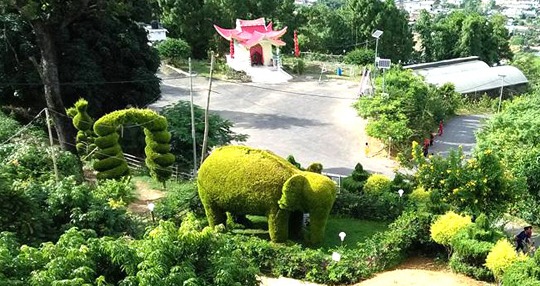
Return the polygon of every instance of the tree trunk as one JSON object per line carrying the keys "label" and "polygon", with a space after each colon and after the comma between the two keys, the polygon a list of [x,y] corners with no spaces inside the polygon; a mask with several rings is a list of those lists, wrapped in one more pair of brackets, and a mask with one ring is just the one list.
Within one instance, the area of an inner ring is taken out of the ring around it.
{"label": "tree trunk", "polygon": [[74,135],[72,126],[70,120],[65,116],[60,115],[65,113],[65,109],[61,95],[58,71],[58,61],[52,33],[47,25],[38,20],[32,22],[36,37],[36,41],[41,53],[41,59],[38,67],[40,76],[44,86],[44,94],[47,106],[52,115],[58,137],[59,143],[62,149],[71,151],[75,150],[74,145]]}

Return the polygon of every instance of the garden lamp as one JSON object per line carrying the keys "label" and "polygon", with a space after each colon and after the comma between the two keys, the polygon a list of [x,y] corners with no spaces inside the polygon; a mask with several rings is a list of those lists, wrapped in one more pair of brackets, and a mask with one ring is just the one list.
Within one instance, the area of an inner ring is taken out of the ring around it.
{"label": "garden lamp", "polygon": [[343,242],[346,236],[346,233],[344,232],[340,232],[339,235],[340,238],[342,242]]}
{"label": "garden lamp", "polygon": [[155,225],[155,220],[153,210],[154,212],[155,204],[151,202],[147,204],[147,207],[148,209],[151,213],[152,220]]}
{"label": "garden lamp", "polygon": [[337,261],[335,262],[339,262],[341,258],[341,255],[339,253],[335,252],[333,252],[332,255],[332,260]]}
{"label": "garden lamp", "polygon": [[398,192],[398,193],[400,197],[401,198],[404,192],[404,190],[403,189],[399,189]]}

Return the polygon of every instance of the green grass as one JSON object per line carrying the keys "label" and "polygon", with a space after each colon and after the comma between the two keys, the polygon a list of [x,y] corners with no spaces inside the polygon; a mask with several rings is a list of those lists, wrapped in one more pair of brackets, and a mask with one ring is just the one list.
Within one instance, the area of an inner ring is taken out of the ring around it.
{"label": "green grass", "polygon": [[[331,216],[328,221],[326,228],[325,237],[323,243],[318,247],[325,248],[331,248],[337,246],[341,246],[341,241],[338,235],[342,231],[346,233],[346,236],[342,246],[348,248],[355,248],[360,241],[361,243],[376,233],[387,230],[388,222],[383,222],[366,220],[362,220],[350,218]],[[263,216],[254,216],[248,215],[247,217],[253,225],[252,229],[235,229],[233,233],[248,235],[254,235],[262,238],[269,239],[267,227],[267,219]]]}
{"label": "green grass", "polygon": [[352,219],[354,218],[337,217],[331,216],[328,221],[326,228],[325,237],[322,246],[324,248],[328,248],[341,245],[341,241],[338,235],[341,232],[345,232],[346,236],[342,245],[347,248],[355,248],[359,242],[362,242],[376,233],[387,230],[388,222],[383,222],[366,220]]}

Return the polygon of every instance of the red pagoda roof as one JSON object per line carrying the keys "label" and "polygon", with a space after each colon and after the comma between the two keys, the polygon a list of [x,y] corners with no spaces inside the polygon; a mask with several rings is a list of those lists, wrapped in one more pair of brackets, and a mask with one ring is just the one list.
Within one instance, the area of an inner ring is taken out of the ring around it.
{"label": "red pagoda roof", "polygon": [[226,39],[229,40],[234,39],[238,41],[238,43],[248,48],[253,46],[264,40],[271,42],[274,46],[284,46],[286,43],[279,39],[281,37],[286,33],[287,27],[280,30],[273,30],[272,22],[269,22],[266,26],[264,17],[253,20],[243,20],[237,19],[235,29],[225,29],[215,25],[214,26],[218,33]]}

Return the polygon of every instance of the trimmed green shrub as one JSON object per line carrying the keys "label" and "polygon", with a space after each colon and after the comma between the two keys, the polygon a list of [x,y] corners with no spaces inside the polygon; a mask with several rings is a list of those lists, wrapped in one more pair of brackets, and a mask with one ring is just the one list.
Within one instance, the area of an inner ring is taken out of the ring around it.
{"label": "trimmed green shrub", "polygon": [[[129,174],[129,170],[126,163],[118,141],[119,136],[116,131],[119,126],[129,122],[138,124],[143,127],[146,136],[145,140],[148,146],[145,148],[146,158],[146,163],[150,171],[152,177],[161,182],[165,182],[170,176],[172,172],[171,167],[175,159],[174,155],[168,152],[168,148],[164,148],[162,144],[168,144],[171,137],[170,133],[166,131],[168,125],[166,118],[149,109],[139,109],[131,108],[110,113],[100,118],[94,125],[94,131],[99,137],[95,140],[95,144],[101,149],[98,152],[99,160],[94,164],[94,168],[98,171],[98,178],[103,179],[108,179],[117,178]],[[118,151],[114,156],[108,155],[114,151]],[[113,162],[115,159],[119,163]]]}
{"label": "trimmed green shrub", "polygon": [[362,165],[359,163],[357,163],[354,170],[351,175],[343,179],[343,180],[342,184],[345,189],[352,193],[359,193],[363,191],[363,188],[366,181],[369,178],[370,174],[364,170]]}
{"label": "trimmed green shrub", "polygon": [[500,238],[505,237],[503,233],[492,228],[485,215],[481,215],[476,219],[475,223],[466,227],[453,236],[451,241],[451,245],[453,252],[450,262],[451,268],[455,271],[472,277],[476,279],[483,280],[492,281],[494,277],[491,271],[485,267],[486,258],[489,253],[495,244]]}
{"label": "trimmed green shrub", "polygon": [[[370,278],[373,274],[398,265],[406,256],[410,252],[427,246],[429,234],[430,216],[426,214],[409,212],[402,215],[391,224],[387,231],[378,233],[364,242],[358,244],[357,248],[352,249],[338,248],[329,250],[304,248],[296,244],[291,245],[275,244],[259,238],[244,236],[228,236],[229,244],[240,250],[246,259],[259,266],[260,271],[264,274],[272,276],[282,276],[319,283],[333,285],[352,284]],[[341,254],[341,260],[337,262],[331,259],[331,255],[334,251]]]}
{"label": "trimmed green shrub", "polygon": [[450,211],[436,219],[430,228],[431,237],[434,241],[446,247],[450,247],[452,238],[460,231],[472,223],[470,216],[461,216],[451,211]]}
{"label": "trimmed green shrub", "polygon": [[200,167],[198,179],[198,191],[211,227],[225,223],[226,217],[224,212],[228,211],[236,215],[242,215],[251,214],[268,216],[268,221],[270,236],[273,241],[284,242],[288,237],[288,224],[290,212],[296,211],[309,212],[311,221],[308,242],[315,244],[320,243],[323,238],[327,219],[335,199],[336,193],[336,186],[334,182],[325,176],[316,173],[301,171],[284,159],[268,151],[240,146],[227,146],[215,149]]}
{"label": "trimmed green shrub", "polygon": [[344,58],[344,62],[348,64],[360,65],[364,66],[367,65],[372,64],[375,58],[374,50],[369,49],[358,48],[354,50],[347,53]]}
{"label": "trimmed green shrub", "polygon": [[387,193],[375,194],[367,192],[357,193],[352,193],[346,190],[341,190],[336,200],[332,209],[332,213],[348,216],[361,219],[384,221],[390,221],[397,218],[402,213],[403,207],[407,203],[407,199],[404,195],[400,202],[399,194],[395,193]]}
{"label": "trimmed green shrub", "polygon": [[380,194],[389,192],[391,187],[391,183],[392,181],[387,177],[381,174],[372,174],[366,181],[363,188],[364,192],[369,193],[376,194]]}
{"label": "trimmed green shrub", "polygon": [[72,119],[73,125],[78,131],[76,139],[77,141],[76,147],[77,151],[80,155],[85,155],[92,151],[90,148],[91,144],[93,146],[95,134],[92,132],[93,120],[87,113],[88,102],[81,98],[76,102],[72,108],[65,111]]}
{"label": "trimmed green shrub", "polygon": [[311,163],[306,169],[306,171],[317,173],[321,174],[323,169],[323,165],[320,163]]}
{"label": "trimmed green shrub", "polygon": [[187,60],[191,55],[191,48],[187,42],[182,39],[169,38],[164,41],[158,44],[157,47],[160,57],[164,59],[176,62],[182,60]]}
{"label": "trimmed green shrub", "polygon": [[503,278],[504,273],[507,268],[516,262],[526,260],[526,256],[522,254],[517,254],[512,244],[506,239],[502,239],[497,242],[488,255],[485,262],[486,267],[492,271],[496,279],[499,280]]}
{"label": "trimmed green shrub", "polygon": [[306,169],[302,168],[301,164],[296,161],[293,155],[288,155],[286,159],[286,160],[298,169],[303,171]]}

